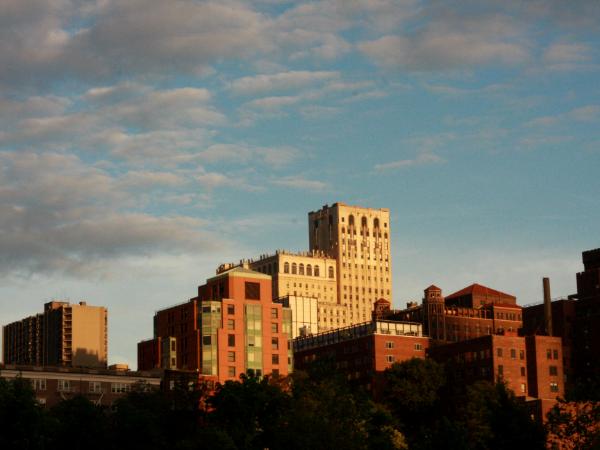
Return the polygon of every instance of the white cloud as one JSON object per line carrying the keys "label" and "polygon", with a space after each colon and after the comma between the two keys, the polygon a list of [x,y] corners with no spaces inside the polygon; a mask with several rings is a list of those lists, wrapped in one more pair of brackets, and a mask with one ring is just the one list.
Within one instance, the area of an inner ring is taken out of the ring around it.
{"label": "white cloud", "polygon": [[394,170],[423,165],[432,164],[438,164],[443,163],[446,161],[439,156],[432,153],[421,153],[413,159],[406,159],[393,161],[385,163],[377,164],[373,167],[376,171],[381,172]]}
{"label": "white cloud", "polygon": [[339,77],[339,73],[332,71],[289,71],[272,74],[263,74],[244,77],[233,81],[230,86],[233,93],[240,95],[250,95],[270,93],[292,89],[295,89],[311,85],[317,82],[321,82]]}
{"label": "white cloud", "polygon": [[289,176],[271,180],[271,184],[278,186],[280,186],[309,191],[324,191],[327,187],[327,183],[317,180],[312,180],[299,176]]}
{"label": "white cloud", "polygon": [[174,183],[174,177],[168,175],[135,173],[120,179],[102,170],[85,164],[77,156],[54,153],[2,152],[0,158],[0,275],[27,275],[39,273],[59,273],[69,275],[94,277],[110,271],[110,262],[132,256],[146,256],[160,254],[211,251],[217,243],[207,230],[204,222],[193,217],[152,215],[135,209],[141,201],[126,190],[131,181],[157,183]]}

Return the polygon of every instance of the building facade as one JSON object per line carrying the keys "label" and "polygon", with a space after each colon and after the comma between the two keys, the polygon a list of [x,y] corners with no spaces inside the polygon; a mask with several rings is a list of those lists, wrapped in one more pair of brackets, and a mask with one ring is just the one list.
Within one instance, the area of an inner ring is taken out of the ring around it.
{"label": "building facade", "polygon": [[7,325],[3,327],[3,359],[6,364],[18,364],[42,366],[89,367],[105,368],[107,364],[108,334],[107,311],[105,307],[90,306],[83,302],[72,304],[65,302],[54,301],[44,304],[44,312]]}
{"label": "building facade", "polygon": [[337,303],[347,309],[347,324],[354,324],[369,321],[374,303],[381,298],[392,299],[390,236],[390,218],[388,209],[374,209],[348,205],[338,202],[330,206],[326,205],[317,211],[309,212],[308,216],[309,228],[309,249],[313,252],[321,252],[335,260],[337,267],[337,285],[338,296]]}
{"label": "building facade", "polygon": [[195,370],[205,378],[221,382],[238,379],[240,375],[251,369],[258,374],[287,375],[291,370],[293,362],[289,343],[292,332],[292,310],[272,301],[272,282],[270,276],[249,269],[247,265],[232,267],[222,267],[215,276],[198,288],[198,296],[185,303],[156,312],[154,320],[154,339],[138,343],[138,370],[149,370],[155,368]]}
{"label": "building facade", "polygon": [[287,297],[304,298],[314,298],[317,302],[317,328],[310,330],[311,334],[348,325],[349,320],[348,309],[345,304],[339,303],[336,260],[327,256],[322,252],[304,252],[294,253],[280,250],[272,255],[262,255],[259,259],[248,261],[250,268],[257,271],[271,276],[274,299]]}
{"label": "building facade", "polygon": [[373,393],[375,397],[380,396],[383,388],[383,372],[396,362],[401,362],[415,357],[424,358],[429,345],[429,339],[422,334],[422,324],[372,319],[368,322],[310,336],[296,338],[293,342],[294,354],[294,365],[296,369],[304,369],[315,360],[327,359],[354,384],[360,385]]}
{"label": "building facade", "polygon": [[156,373],[142,372],[132,372],[124,370],[118,370],[46,367],[28,366],[4,364],[0,366],[0,378],[11,379],[19,377],[30,381],[38,401],[42,405],[50,408],[61,402],[81,394],[97,405],[110,406],[116,400],[130,392],[137,389],[144,391],[155,389],[159,389],[161,380],[160,375]]}

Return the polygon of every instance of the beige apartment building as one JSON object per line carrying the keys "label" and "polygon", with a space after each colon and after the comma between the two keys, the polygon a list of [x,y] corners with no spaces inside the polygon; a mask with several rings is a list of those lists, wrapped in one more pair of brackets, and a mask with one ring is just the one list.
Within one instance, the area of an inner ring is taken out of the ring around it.
{"label": "beige apartment building", "polygon": [[309,248],[311,252],[321,252],[336,262],[337,276],[338,305],[347,305],[347,325],[370,321],[373,304],[381,297],[391,301],[392,295],[389,208],[375,209],[348,205],[338,202],[330,206],[325,205],[320,210],[308,213],[309,225]]}
{"label": "beige apartment building", "polygon": [[105,368],[107,364],[107,311],[106,307],[91,306],[82,301],[77,304],[71,304],[67,302],[53,301],[45,304],[43,313],[28,317],[9,324],[3,327],[3,360],[5,364],[20,364],[38,366],[53,366]]}
{"label": "beige apartment building", "polygon": [[295,297],[291,303],[292,311],[296,310],[296,315],[302,314],[310,305],[309,298],[317,299],[317,316],[318,330],[313,330],[309,332],[314,333],[344,326],[348,324],[348,314],[346,305],[339,303],[337,268],[336,260],[319,251],[294,253],[278,249],[273,255],[263,255],[257,260],[250,260],[249,264],[252,269],[272,276],[273,294],[274,298]]}

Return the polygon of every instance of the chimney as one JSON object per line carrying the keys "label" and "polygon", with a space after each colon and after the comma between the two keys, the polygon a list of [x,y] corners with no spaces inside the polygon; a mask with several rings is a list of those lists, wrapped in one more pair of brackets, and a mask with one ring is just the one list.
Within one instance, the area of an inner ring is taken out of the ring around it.
{"label": "chimney", "polygon": [[552,309],[550,289],[550,282],[549,278],[545,277],[543,279],[544,309],[544,316],[545,326],[546,332],[548,336],[553,336],[552,325]]}

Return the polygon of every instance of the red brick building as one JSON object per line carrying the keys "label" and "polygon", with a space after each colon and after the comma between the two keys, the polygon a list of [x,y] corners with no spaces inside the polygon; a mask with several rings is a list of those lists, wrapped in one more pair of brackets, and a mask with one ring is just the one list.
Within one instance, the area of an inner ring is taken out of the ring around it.
{"label": "red brick building", "polygon": [[296,338],[293,342],[294,354],[294,365],[296,369],[305,369],[308,364],[319,359],[331,359],[337,369],[346,374],[347,378],[353,382],[362,385],[376,396],[381,392],[382,373],[395,362],[401,362],[415,357],[424,358],[429,345],[429,338],[422,336],[422,324],[403,322],[379,320],[375,319],[369,322],[322,333],[316,335]]}
{"label": "red brick building", "polygon": [[288,343],[291,332],[291,311],[272,301],[271,277],[243,266],[224,268],[198,288],[198,296],[185,303],[157,312],[154,318],[154,339],[138,343],[138,368],[143,370],[159,367],[167,369],[196,370],[203,376],[223,382],[229,379],[238,379],[239,375],[251,369],[260,374],[287,375],[292,368],[292,358]]}

